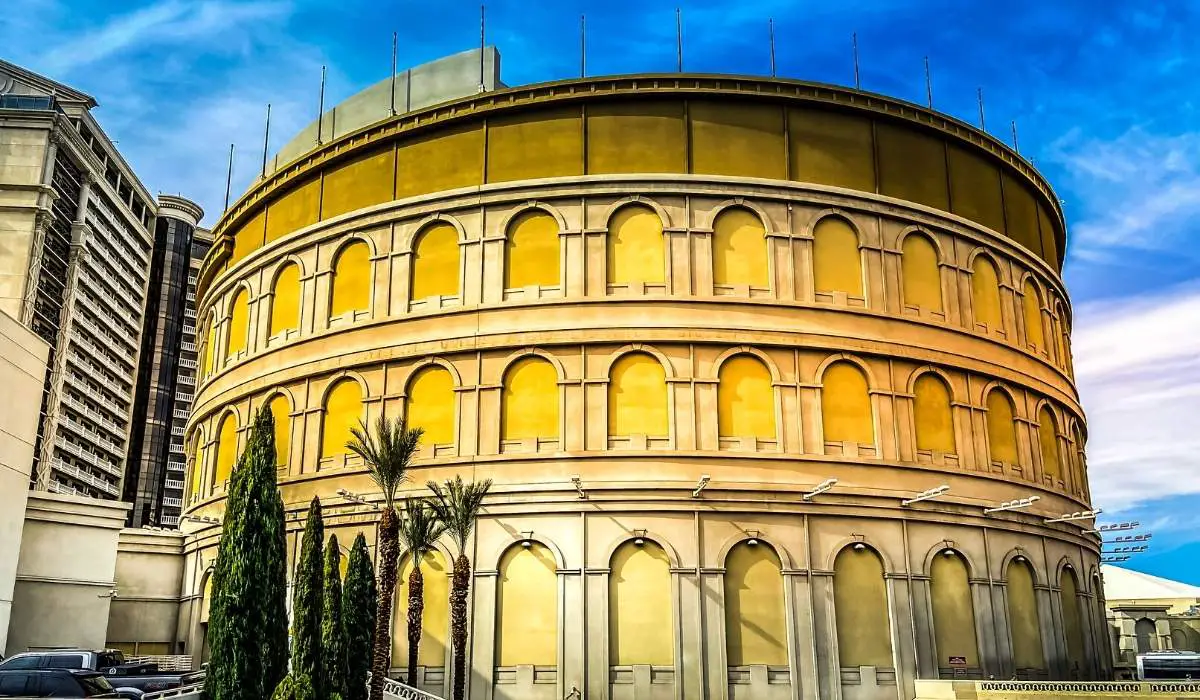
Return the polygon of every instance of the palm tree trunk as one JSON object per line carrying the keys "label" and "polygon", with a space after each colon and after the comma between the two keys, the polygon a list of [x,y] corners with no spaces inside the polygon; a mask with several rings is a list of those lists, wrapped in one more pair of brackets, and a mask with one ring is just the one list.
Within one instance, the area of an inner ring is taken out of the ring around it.
{"label": "palm tree trunk", "polygon": [[467,599],[470,585],[471,565],[465,554],[460,554],[454,563],[452,587],[450,599],[452,634],[453,662],[453,700],[463,700],[465,696],[467,627]]}
{"label": "palm tree trunk", "polygon": [[397,581],[397,564],[399,556],[398,531],[399,522],[395,509],[386,506],[379,522],[380,572],[380,586],[378,592],[369,700],[382,700],[384,683],[390,664],[390,653],[391,643],[389,631],[392,614],[392,601]]}
{"label": "palm tree trunk", "polygon": [[419,646],[422,634],[423,598],[423,575],[419,566],[419,561],[415,561],[413,570],[410,575],[408,583],[409,589],[407,623],[408,649],[407,683],[411,686],[416,687],[416,671],[418,663]]}

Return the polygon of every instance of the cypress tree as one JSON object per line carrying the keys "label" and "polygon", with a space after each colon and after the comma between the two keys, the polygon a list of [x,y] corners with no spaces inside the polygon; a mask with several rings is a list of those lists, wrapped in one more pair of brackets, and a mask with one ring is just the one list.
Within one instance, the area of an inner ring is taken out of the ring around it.
{"label": "cypress tree", "polygon": [[312,683],[313,690],[317,698],[325,699],[322,663],[321,624],[323,613],[323,523],[321,505],[318,497],[313,496],[307,516],[299,560],[293,585],[293,629],[292,672],[295,677],[308,676]]}
{"label": "cypress tree", "polygon": [[376,588],[375,576],[365,537],[360,531],[356,537],[349,556],[348,569],[342,599],[342,612],[345,631],[347,666],[346,694],[343,700],[368,700],[367,677],[371,667],[374,632],[375,628]]}
{"label": "cypress tree", "polygon": [[325,691],[330,699],[344,700],[346,693],[347,659],[346,654],[344,622],[342,612],[341,554],[336,535],[330,535],[326,548],[324,575],[324,608],[322,626],[322,665],[324,672]]}
{"label": "cypress tree", "polygon": [[273,417],[268,409],[258,413],[251,427],[245,451],[241,454],[231,479],[213,579],[213,593],[208,632],[208,644],[211,656],[207,693],[215,700],[246,700],[268,696],[287,671],[285,596],[286,592],[283,508],[276,483]]}

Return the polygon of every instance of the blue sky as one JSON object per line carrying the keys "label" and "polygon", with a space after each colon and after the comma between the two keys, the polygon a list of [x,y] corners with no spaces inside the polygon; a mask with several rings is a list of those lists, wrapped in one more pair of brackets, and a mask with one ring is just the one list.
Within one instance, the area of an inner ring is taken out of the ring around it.
{"label": "blue sky", "polygon": [[[846,84],[852,83],[851,33],[858,33],[863,88],[924,102],[923,57],[931,59],[935,108],[977,123],[976,88],[984,89],[988,129],[1008,141],[1010,120],[1018,124],[1021,151],[1047,175],[1063,201],[1071,236],[1065,275],[1074,300],[1076,369],[1090,428],[1089,457],[1093,494],[1109,521],[1137,520],[1154,532],[1153,549],[1126,565],[1200,585],[1200,210],[1200,50],[1193,48],[1200,29],[1200,3],[1099,0],[1012,0],[1002,3],[967,3],[949,0],[810,3],[783,0],[683,1],[685,70],[765,75],[769,69],[767,18],[774,18],[779,76]],[[399,33],[401,68],[478,45],[479,4],[446,0],[430,3],[343,0],[335,4],[302,0],[109,0],[104,3],[54,0],[10,0],[0,18],[0,56],[89,92],[100,101],[97,117],[152,191],[177,192],[201,202],[213,222],[222,205],[228,143],[236,142],[235,193],[257,172],[265,103],[273,103],[273,147],[315,118],[320,66],[329,65],[327,105],[387,76],[392,31]],[[589,75],[675,69],[675,2],[643,1],[488,2],[488,38],[503,54],[503,79],[511,85],[576,76],[579,16],[587,14]]]}

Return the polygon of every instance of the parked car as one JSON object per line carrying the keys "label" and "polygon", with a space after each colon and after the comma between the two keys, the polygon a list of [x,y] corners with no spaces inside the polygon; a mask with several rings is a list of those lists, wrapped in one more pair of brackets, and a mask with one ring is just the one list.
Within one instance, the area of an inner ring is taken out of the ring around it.
{"label": "parked car", "polygon": [[124,698],[128,700],[140,700],[143,691],[132,688],[115,689],[109,682],[107,677],[98,671],[65,669],[0,669],[0,698],[5,697],[38,698],[45,697],[68,698]]}
{"label": "parked car", "polygon": [[148,692],[175,688],[183,684],[183,677],[193,674],[159,672],[156,664],[149,662],[127,662],[120,650],[59,649],[50,651],[34,651],[15,654],[0,662],[0,670],[67,669],[97,671],[103,673],[115,688],[133,688]]}

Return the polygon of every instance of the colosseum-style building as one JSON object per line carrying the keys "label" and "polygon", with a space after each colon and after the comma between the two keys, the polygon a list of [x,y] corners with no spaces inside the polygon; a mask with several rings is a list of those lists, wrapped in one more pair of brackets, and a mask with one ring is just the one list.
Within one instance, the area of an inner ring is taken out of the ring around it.
{"label": "colosseum-style building", "polygon": [[[311,148],[257,182],[216,224],[218,241],[200,273],[201,380],[187,431],[190,516],[216,516],[253,411],[268,405],[276,417],[280,477],[294,558],[305,508],[314,493],[326,504],[327,528],[347,544],[359,530],[373,539],[374,508],[338,497],[338,489],[378,498],[360,463],[344,447],[350,425],[383,413],[425,428],[425,442],[405,496],[455,474],[496,482],[468,553],[474,563],[469,694],[471,698],[562,698],[576,688],[589,698],[911,698],[916,677],[1095,679],[1110,671],[1098,570],[1099,542],[1089,521],[1046,522],[1090,507],[1084,455],[1085,429],[1069,353],[1070,308],[1060,275],[1065,247],[1064,218],[1051,188],[1027,161],[993,137],[951,117],[877,94],[789,80],[676,74],[582,79],[486,91],[386,118]],[[448,695],[447,545],[427,562],[426,630],[419,655],[423,688]],[[207,583],[219,528],[189,520],[183,623],[193,653],[203,648]],[[987,513],[1001,503],[1031,497],[1032,507]],[[944,484],[946,492],[913,504],[905,500]],[[395,640],[394,666],[406,658],[403,632]],[[403,591],[394,629],[403,630]]]}

